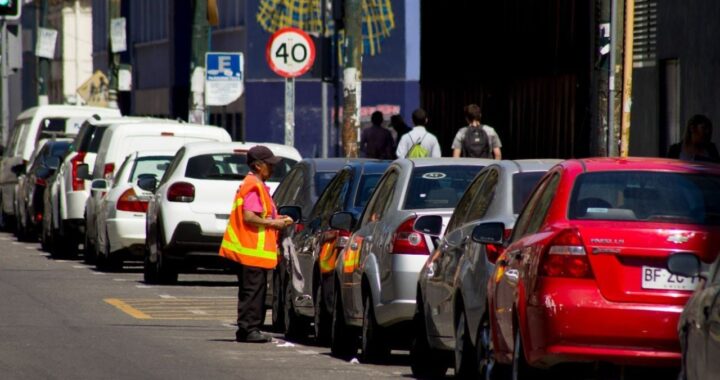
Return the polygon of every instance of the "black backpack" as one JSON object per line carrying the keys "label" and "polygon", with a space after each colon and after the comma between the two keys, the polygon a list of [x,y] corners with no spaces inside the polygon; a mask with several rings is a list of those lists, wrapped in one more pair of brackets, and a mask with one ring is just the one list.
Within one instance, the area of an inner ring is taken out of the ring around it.
{"label": "black backpack", "polygon": [[490,144],[490,140],[488,135],[481,126],[477,127],[468,126],[465,133],[465,136],[462,142],[462,157],[485,158],[493,158],[492,151]]}

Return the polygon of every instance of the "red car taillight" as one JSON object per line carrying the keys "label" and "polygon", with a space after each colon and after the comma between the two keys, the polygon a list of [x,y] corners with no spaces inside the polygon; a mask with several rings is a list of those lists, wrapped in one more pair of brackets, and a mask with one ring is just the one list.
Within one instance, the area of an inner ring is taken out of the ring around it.
{"label": "red car taillight", "polygon": [[78,152],[70,161],[71,166],[72,184],[72,191],[81,191],[85,189],[85,180],[78,177],[77,172],[78,166],[82,164],[84,160],[86,153],[84,152]]}
{"label": "red car taillight", "polygon": [[103,178],[107,180],[111,180],[112,178],[115,166],[114,163],[107,163],[104,165],[103,174]]}
{"label": "red car taillight", "polygon": [[148,202],[144,200],[140,200],[132,188],[130,188],[123,193],[118,200],[116,206],[117,210],[131,212],[146,213],[148,208]]}
{"label": "red car taillight", "polygon": [[[504,252],[504,248],[502,245],[490,244],[486,244],[486,255],[489,262],[494,264],[502,253]],[[512,232],[512,229],[505,229],[503,238],[504,242],[508,240]]]}
{"label": "red car taillight", "polygon": [[336,243],[336,248],[340,249],[345,248],[348,244],[350,236],[350,231],[340,230],[338,232]]}
{"label": "red car taillight", "polygon": [[393,245],[392,254],[430,254],[423,234],[414,230],[413,228],[415,220],[415,216],[402,223],[396,231],[393,237]]}
{"label": "red car taillight", "polygon": [[35,184],[39,186],[46,186],[47,184],[46,179],[37,177],[35,181]]}
{"label": "red car taillight", "polygon": [[167,193],[167,197],[168,201],[175,202],[185,202],[189,203],[194,201],[195,191],[194,185],[184,182],[177,182],[170,186]]}
{"label": "red car taillight", "polygon": [[542,259],[541,268],[541,275],[548,277],[591,278],[593,278],[593,274],[586,253],[582,239],[578,231],[574,229],[565,229],[552,239]]}

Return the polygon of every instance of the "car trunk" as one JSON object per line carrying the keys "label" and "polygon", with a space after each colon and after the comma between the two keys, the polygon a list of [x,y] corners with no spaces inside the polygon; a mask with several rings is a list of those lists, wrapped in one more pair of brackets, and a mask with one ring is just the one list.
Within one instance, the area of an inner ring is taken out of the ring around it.
{"label": "car trunk", "polygon": [[607,222],[591,221],[575,221],[574,225],[578,228],[586,250],[595,279],[603,296],[610,301],[658,304],[684,304],[691,294],[693,287],[699,280],[671,276],[666,269],[667,257],[676,252],[686,252],[693,253],[708,261],[716,255],[720,246],[720,228],[678,224],[614,221],[610,229]]}

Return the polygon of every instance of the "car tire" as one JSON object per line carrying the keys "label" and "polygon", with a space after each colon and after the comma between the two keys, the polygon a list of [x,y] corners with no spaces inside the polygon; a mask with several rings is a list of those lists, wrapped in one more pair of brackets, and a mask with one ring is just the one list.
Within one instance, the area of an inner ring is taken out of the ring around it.
{"label": "car tire", "polygon": [[315,286],[313,298],[314,308],[314,329],[316,342],[320,345],[326,346],[330,341],[331,332],[332,314],[327,311],[327,307],[324,302],[322,285],[319,284]]}
{"label": "car tire", "polygon": [[513,352],[512,371],[511,380],[519,380],[540,378],[544,378],[544,377],[540,370],[532,367],[528,364],[524,354],[522,339],[519,327],[517,327],[515,334]]}
{"label": "car tire", "polygon": [[448,367],[445,352],[431,348],[427,339],[426,322],[422,302],[418,302],[413,320],[413,338],[410,350],[410,364],[412,373],[414,377],[422,379],[433,379],[445,377]]}
{"label": "car tire", "polygon": [[26,227],[27,225],[27,219],[23,216],[16,209],[16,224],[15,233],[16,237],[19,242],[29,242],[30,238]]}
{"label": "car tire", "polygon": [[383,328],[379,326],[375,318],[374,308],[371,296],[369,294],[365,296],[364,304],[361,347],[362,351],[361,356],[362,361],[366,363],[379,363],[387,359],[390,353],[390,349],[383,335]]}
{"label": "car tire", "polygon": [[[161,245],[161,239],[158,234],[155,244],[157,252],[157,258],[155,262],[151,262],[149,253],[145,256],[144,267],[144,279],[146,283],[153,284],[173,284],[177,282],[178,278],[178,271],[175,266],[164,257]],[[159,225],[157,230],[160,230]]]}
{"label": "car tire", "polygon": [[119,272],[122,268],[123,264],[122,260],[117,257],[110,254],[110,246],[109,241],[106,236],[106,250],[104,254],[100,252],[98,243],[95,245],[96,269],[100,271],[107,272]]}
{"label": "car tire", "polygon": [[455,331],[455,376],[458,378],[479,378],[478,354],[476,348],[472,343],[471,336],[468,326],[464,309],[461,308]]}
{"label": "car tire", "polygon": [[336,357],[348,360],[357,354],[358,338],[353,329],[346,325],[340,291],[339,287],[337,285],[335,290],[331,337],[331,354]]}
{"label": "car tire", "polygon": [[45,226],[44,222],[41,227],[40,238],[41,249],[46,252],[50,252],[52,245],[51,234],[50,236],[49,232]]}
{"label": "car tire", "polygon": [[296,313],[292,301],[292,292],[291,279],[288,278],[285,282],[284,290],[284,320],[285,324],[284,329],[284,334],[287,339],[294,340],[305,338],[307,335],[308,326],[304,318]]}
{"label": "car tire", "polygon": [[278,269],[276,268],[272,273],[272,292],[273,290],[271,310],[272,308],[272,327],[275,332],[283,332],[285,327],[284,296],[284,288],[282,285],[282,280]]}

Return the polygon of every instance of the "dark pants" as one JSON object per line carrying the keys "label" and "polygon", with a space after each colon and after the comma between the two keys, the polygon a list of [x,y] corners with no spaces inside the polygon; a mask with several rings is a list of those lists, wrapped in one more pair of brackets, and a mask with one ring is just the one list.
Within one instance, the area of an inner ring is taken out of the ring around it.
{"label": "dark pants", "polygon": [[255,330],[259,330],[264,323],[265,317],[266,274],[267,270],[265,269],[238,264],[236,271],[239,283],[238,300],[237,336],[242,337]]}

